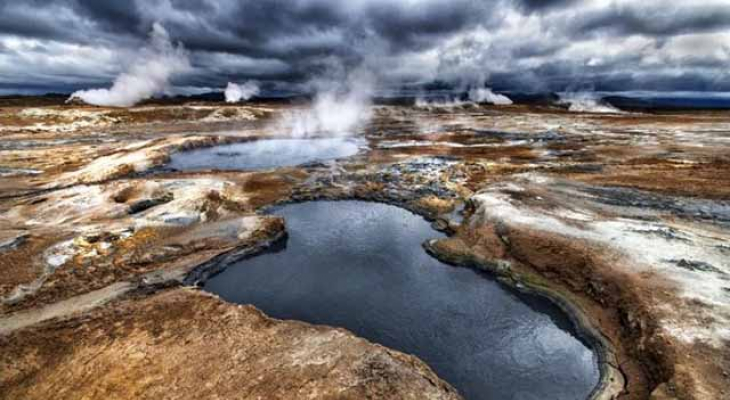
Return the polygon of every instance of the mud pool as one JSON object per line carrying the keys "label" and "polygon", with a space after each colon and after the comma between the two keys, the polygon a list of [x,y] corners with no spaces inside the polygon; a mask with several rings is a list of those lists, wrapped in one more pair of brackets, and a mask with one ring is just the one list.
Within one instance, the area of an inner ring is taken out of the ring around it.
{"label": "mud pool", "polygon": [[328,202],[322,201],[283,206],[272,211],[285,217],[289,236],[286,243],[274,250],[231,266],[205,283],[205,289],[235,303],[254,305],[273,317],[343,327],[369,340],[419,357],[468,399],[587,399],[598,382],[600,375],[595,354],[576,334],[569,318],[546,299],[515,292],[476,270],[448,266],[429,256],[421,246],[425,240],[440,237],[422,217],[393,206],[355,201]]}
{"label": "mud pool", "polygon": [[221,170],[258,170],[289,166],[295,166],[315,162],[323,162],[355,155],[364,144],[364,141],[348,138],[322,138],[320,139],[274,139],[258,140],[198,149],[173,154],[167,168],[182,171]]}

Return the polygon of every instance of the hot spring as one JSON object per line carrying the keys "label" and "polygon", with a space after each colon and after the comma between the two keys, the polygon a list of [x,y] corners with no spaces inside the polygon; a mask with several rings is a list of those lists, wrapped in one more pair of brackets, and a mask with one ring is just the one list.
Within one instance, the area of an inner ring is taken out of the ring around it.
{"label": "hot spring", "polygon": [[355,155],[365,143],[363,140],[348,138],[323,138],[319,139],[265,139],[217,146],[186,151],[173,154],[166,168],[182,171],[228,170],[260,170],[305,164],[315,162],[324,162]]}
{"label": "hot spring", "polygon": [[273,317],[343,327],[362,337],[391,348],[417,356],[468,399],[587,399],[600,379],[597,356],[579,336],[567,315],[545,298],[513,291],[480,271],[446,265],[428,255],[421,246],[425,240],[444,237],[420,217],[396,206],[356,201],[319,201],[283,206],[272,211],[286,219],[289,238],[276,249],[232,265],[206,282],[204,288],[231,302],[254,305]]}

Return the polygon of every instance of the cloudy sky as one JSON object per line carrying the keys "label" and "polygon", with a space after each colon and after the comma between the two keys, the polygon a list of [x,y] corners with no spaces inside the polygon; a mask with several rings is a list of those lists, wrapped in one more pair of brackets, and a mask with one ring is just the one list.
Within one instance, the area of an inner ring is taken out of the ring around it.
{"label": "cloudy sky", "polygon": [[135,58],[148,39],[149,33],[156,22],[163,26],[173,41],[182,43],[193,67],[172,79],[178,88],[223,88],[228,81],[259,80],[265,87],[303,89],[310,80],[325,78],[353,68],[365,68],[375,73],[381,85],[391,87],[439,80],[456,83],[483,82],[499,90],[663,90],[730,91],[730,0],[584,0],[239,0],[134,0],[124,1],[74,0],[0,0],[0,93],[39,91],[68,91],[95,86],[108,86]]}

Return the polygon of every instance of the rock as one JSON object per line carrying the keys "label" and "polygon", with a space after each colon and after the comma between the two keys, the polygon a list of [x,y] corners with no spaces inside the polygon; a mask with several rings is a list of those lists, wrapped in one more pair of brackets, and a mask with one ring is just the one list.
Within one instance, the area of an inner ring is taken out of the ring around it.
{"label": "rock", "polygon": [[130,204],[128,212],[130,214],[135,214],[146,210],[155,206],[167,203],[173,200],[173,195],[170,193],[165,193],[163,196],[155,198],[143,199]]}
{"label": "rock", "polygon": [[[42,328],[20,331],[0,340],[0,399],[97,398],[130,399],[151,398],[199,399],[204,398],[232,399],[236,398],[297,399],[303,398],[460,399],[454,388],[439,379],[427,365],[415,358],[369,342],[341,329],[271,319],[251,306],[238,306],[225,303],[215,297],[193,289],[173,289],[144,298],[132,298],[97,309],[88,315]],[[33,348],[33,352],[22,351],[21,343]]]}
{"label": "rock", "polygon": [[0,231],[0,252],[7,251],[16,248],[22,244],[29,236],[28,232],[22,231],[12,230],[10,231]]}

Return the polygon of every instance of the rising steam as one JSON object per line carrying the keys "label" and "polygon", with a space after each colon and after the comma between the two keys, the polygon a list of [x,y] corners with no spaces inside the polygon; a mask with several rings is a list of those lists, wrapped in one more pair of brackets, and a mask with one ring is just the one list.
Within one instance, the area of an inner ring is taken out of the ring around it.
{"label": "rising steam", "polygon": [[169,35],[162,25],[155,23],[150,34],[149,43],[146,47],[142,48],[126,71],[116,78],[111,88],[107,89],[94,89],[78,91],[72,94],[69,100],[79,99],[87,103],[102,106],[110,106],[127,107],[132,106],[140,101],[164,92],[168,88],[171,77],[179,73],[186,71],[191,67],[187,53],[181,44],[175,45],[171,42]]}
{"label": "rising steam", "polygon": [[621,113],[623,112],[604,101],[595,92],[566,92],[559,94],[560,98],[560,103],[568,105],[568,110],[572,112],[601,113]]}
{"label": "rising steam", "polygon": [[286,130],[294,137],[307,137],[320,134],[340,136],[346,136],[354,134],[368,122],[372,116],[370,108],[374,85],[374,76],[365,70],[357,70],[347,76],[344,82],[317,82],[318,89],[312,106],[306,109],[288,114],[284,119],[282,128]]}
{"label": "rising steam", "polygon": [[479,87],[470,89],[468,93],[469,98],[472,102],[479,103],[488,103],[496,105],[512,105],[513,103],[511,99],[504,95],[494,93],[490,88]]}
{"label": "rising steam", "polygon": [[469,106],[473,106],[477,104],[482,104],[486,103],[496,105],[511,105],[514,103],[507,96],[495,93],[490,88],[480,87],[472,87],[468,89],[468,101],[462,100],[461,98],[441,99],[426,99],[422,97],[418,97],[415,103],[416,107],[433,108],[448,108]]}
{"label": "rising steam", "polygon": [[473,105],[475,104],[471,102],[464,101],[458,98],[443,98],[429,99],[421,97],[417,97],[415,101],[415,106],[421,108],[450,108],[461,107]]}
{"label": "rising steam", "polygon": [[229,82],[224,92],[225,98],[226,103],[236,103],[242,100],[246,101],[255,96],[259,94],[260,90],[259,85],[253,81],[249,81],[242,84],[238,84]]}

